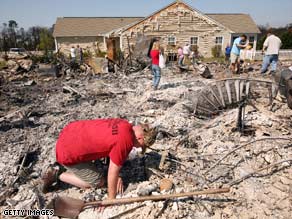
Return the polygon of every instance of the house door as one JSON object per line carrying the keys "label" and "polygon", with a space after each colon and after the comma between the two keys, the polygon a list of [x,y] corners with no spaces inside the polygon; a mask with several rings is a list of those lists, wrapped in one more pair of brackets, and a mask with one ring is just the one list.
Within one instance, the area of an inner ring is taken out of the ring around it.
{"label": "house door", "polygon": [[115,39],[111,38],[107,38],[106,40],[107,48],[107,54],[108,58],[114,61],[115,61],[117,57],[116,50],[116,44]]}

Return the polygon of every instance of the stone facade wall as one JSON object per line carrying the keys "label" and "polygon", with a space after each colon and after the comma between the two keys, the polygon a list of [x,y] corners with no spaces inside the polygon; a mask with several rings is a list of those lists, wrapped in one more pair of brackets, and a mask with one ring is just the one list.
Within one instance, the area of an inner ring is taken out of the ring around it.
{"label": "stone facade wall", "polygon": [[101,51],[106,51],[106,46],[104,42],[104,37],[57,37],[56,42],[57,40],[57,49],[58,49],[62,52],[67,55],[69,55],[70,51],[70,49],[73,45],[76,49],[76,47],[78,44],[81,48],[86,49],[93,53],[93,55],[95,51],[98,47]]}
{"label": "stone facade wall", "polygon": [[[130,45],[135,45],[136,37],[140,35],[146,35],[156,37],[161,37],[161,44],[166,53],[175,53],[177,50],[177,46],[183,46],[187,43],[190,43],[191,37],[198,37],[198,49],[200,54],[205,57],[212,57],[211,48],[215,46],[215,41],[216,37],[223,37],[223,43],[222,48],[225,48],[226,44],[231,42],[231,32],[219,24],[199,12],[193,10],[184,4],[182,3],[178,3],[160,11],[143,21],[123,32],[121,43],[122,48],[127,54],[128,48],[127,37],[129,37]],[[168,46],[168,37],[172,36],[174,36],[176,41],[175,46]]]}

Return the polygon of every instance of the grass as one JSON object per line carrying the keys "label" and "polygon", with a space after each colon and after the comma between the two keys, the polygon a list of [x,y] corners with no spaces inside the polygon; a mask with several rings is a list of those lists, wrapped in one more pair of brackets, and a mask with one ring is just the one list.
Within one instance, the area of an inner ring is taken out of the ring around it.
{"label": "grass", "polygon": [[0,70],[1,70],[6,67],[7,64],[6,61],[0,61]]}
{"label": "grass", "polygon": [[213,58],[215,57],[211,57],[209,58],[203,58],[203,61],[206,62],[212,62],[225,63],[225,57]]}

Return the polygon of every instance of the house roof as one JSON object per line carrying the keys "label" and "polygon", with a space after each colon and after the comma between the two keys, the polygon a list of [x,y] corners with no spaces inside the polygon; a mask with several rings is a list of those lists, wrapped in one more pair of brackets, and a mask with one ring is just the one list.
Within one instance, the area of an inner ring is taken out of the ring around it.
{"label": "house roof", "polygon": [[205,14],[205,15],[215,20],[234,32],[237,33],[261,33],[259,29],[253,20],[250,15],[246,14],[207,14],[209,13]]}
{"label": "house roof", "polygon": [[200,14],[207,19],[208,19],[221,26],[222,26],[235,33],[260,33],[259,29],[251,17],[247,14],[217,14],[209,13],[205,14],[193,8],[184,2],[182,1],[175,1],[161,9],[146,17],[68,17],[58,18],[55,25],[53,35],[55,37],[67,37],[90,36],[97,36],[107,34],[117,30],[121,31],[125,31],[134,26],[146,20],[150,17],[175,4],[180,3],[184,4],[186,6],[191,10],[195,11]]}
{"label": "house roof", "polygon": [[136,21],[138,22],[132,24],[125,28],[124,29],[123,31],[125,31],[136,25],[141,23],[149,18],[174,5],[178,4],[182,4],[188,8],[193,11],[195,11],[203,17],[204,17],[209,20],[210,20],[215,23],[217,23],[217,25],[222,26],[226,28],[228,28],[216,20],[208,16],[197,9],[196,9],[192,7],[188,4],[186,3],[182,0],[176,0],[166,6],[156,11],[150,15],[146,17],[145,17],[139,21]]}
{"label": "house roof", "polygon": [[95,36],[102,35],[107,33],[111,31],[128,25],[136,22],[143,19],[143,17],[64,17],[59,19],[58,17],[55,25],[53,35],[55,37],[66,37]]}

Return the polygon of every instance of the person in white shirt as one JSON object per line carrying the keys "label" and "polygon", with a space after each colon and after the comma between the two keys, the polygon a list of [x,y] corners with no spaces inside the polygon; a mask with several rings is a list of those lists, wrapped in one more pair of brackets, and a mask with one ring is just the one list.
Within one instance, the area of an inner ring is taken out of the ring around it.
{"label": "person in white shirt", "polygon": [[188,65],[190,64],[190,60],[189,57],[191,53],[190,45],[187,43],[183,48],[183,53],[184,57],[183,61],[183,65]]}
{"label": "person in white shirt", "polygon": [[73,62],[75,62],[76,56],[76,51],[74,46],[72,46],[70,50],[71,60]]}
{"label": "person in white shirt", "polygon": [[269,72],[273,74],[275,73],[277,69],[277,65],[280,47],[281,47],[282,43],[279,37],[276,36],[270,32],[268,32],[266,40],[264,42],[262,52],[265,53],[262,66],[261,71],[262,74],[266,73],[269,66],[271,63],[271,72]]}

